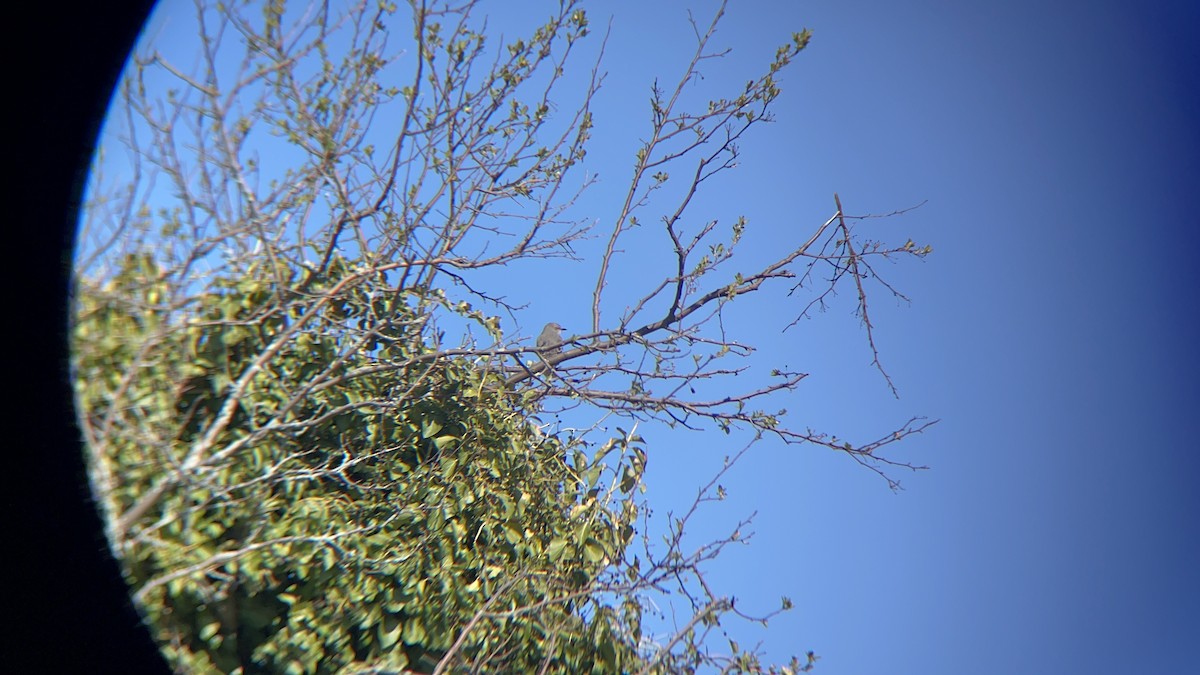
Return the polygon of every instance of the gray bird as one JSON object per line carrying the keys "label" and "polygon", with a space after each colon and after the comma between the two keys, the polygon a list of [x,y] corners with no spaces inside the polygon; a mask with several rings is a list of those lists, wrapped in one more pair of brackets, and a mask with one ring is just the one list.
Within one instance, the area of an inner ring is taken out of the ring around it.
{"label": "gray bird", "polygon": [[556,322],[551,322],[546,325],[536,341],[536,348],[545,350],[549,353],[560,353],[562,349],[562,337],[561,332],[564,328]]}

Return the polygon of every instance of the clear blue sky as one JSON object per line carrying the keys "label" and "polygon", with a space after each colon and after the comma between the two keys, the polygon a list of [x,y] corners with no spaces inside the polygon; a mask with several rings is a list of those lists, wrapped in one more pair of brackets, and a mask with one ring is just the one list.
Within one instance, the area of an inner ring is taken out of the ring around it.
{"label": "clear blue sky", "polygon": [[[764,632],[730,624],[731,635],[779,660],[814,649],[823,673],[945,674],[1126,672],[1176,674],[1195,667],[1190,653],[1200,632],[1200,489],[1200,372],[1196,256],[1200,238],[1200,90],[1197,10],[1185,2],[734,2],[715,41],[734,52],[706,72],[705,93],[749,80],[795,29],[812,28],[814,41],[785,76],[776,123],[743,142],[743,165],[705,196],[716,217],[749,216],[746,260],[762,260],[831,215],[836,190],[850,214],[886,212],[929,201],[905,217],[863,223],[873,237],[933,244],[933,257],[888,268],[891,280],[914,301],[903,306],[879,294],[872,306],[883,358],[902,395],[897,401],[885,390],[846,301],[794,331],[779,332],[794,315],[783,296],[764,294],[729,316],[764,356],[812,374],[786,402],[793,422],[861,440],[879,435],[917,414],[942,419],[940,424],[902,446],[899,456],[932,469],[904,475],[900,494],[846,458],[816,449],[759,445],[724,482],[731,497],[707,513],[694,541],[724,535],[737,519],[758,511],[753,545],[729,551],[713,568],[714,581],[747,611],[770,610],[785,593],[798,605]],[[693,48],[683,3],[620,0],[589,9],[598,32],[613,14],[590,167],[602,180],[582,206],[603,220],[629,171],[654,75],[668,83]],[[683,505],[736,447],[719,434],[681,434],[648,428],[650,499],[660,516]],[[549,319],[586,331],[587,271],[559,267],[554,282],[518,276],[531,308],[517,329],[531,336]],[[716,2],[688,3],[705,23]]]}
{"label": "clear blue sky", "polygon": [[[1195,482],[1200,468],[1196,246],[1200,241],[1200,101],[1197,86],[1196,10],[1156,3],[757,2],[731,7],[723,36],[738,58],[761,56],[796,26],[813,28],[814,42],[788,77],[770,140],[750,141],[743,179],[730,198],[757,202],[750,224],[760,246],[790,235],[798,214],[810,222],[828,212],[835,189],[851,212],[884,212],[929,199],[918,212],[876,226],[935,246],[926,264],[897,266],[892,278],[915,301],[909,308],[878,300],[876,318],[886,361],[901,390],[900,402],[888,400],[845,313],[808,323],[802,351],[792,359],[814,375],[789,408],[816,426],[876,429],[920,413],[943,419],[932,432],[912,441],[906,455],[933,468],[904,480],[906,491],[893,495],[874,477],[840,456],[765,447],[739,464],[726,510],[759,511],[757,541],[721,568],[726,587],[767,607],[781,586],[798,601],[799,610],[770,626],[764,645],[775,655],[810,647],[822,655],[822,673],[1187,672],[1200,628],[1200,491]],[[671,59],[655,35],[683,17],[676,9],[642,21],[647,3],[621,3],[614,29],[611,63],[632,50],[632,59]],[[677,465],[659,455],[652,490],[670,482]]]}

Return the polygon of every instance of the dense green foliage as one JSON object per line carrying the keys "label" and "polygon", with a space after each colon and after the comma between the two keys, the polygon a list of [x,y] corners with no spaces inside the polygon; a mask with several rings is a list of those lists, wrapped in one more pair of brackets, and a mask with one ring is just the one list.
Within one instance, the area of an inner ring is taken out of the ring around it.
{"label": "dense green foliage", "polygon": [[[198,298],[181,321],[161,307],[170,290],[149,258],[132,256],[105,289],[79,289],[75,370],[79,404],[95,432],[97,488],[115,514],[137,513],[139,499],[160,490],[162,494],[116,537],[131,586],[173,665],[194,672],[356,672],[370,668],[431,670],[465,631],[456,663],[490,672],[532,672],[548,662],[550,672],[623,672],[638,662],[639,607],[628,600],[609,607],[593,592],[630,541],[644,456],[629,436],[593,453],[567,447],[536,425],[536,392],[505,392],[486,369],[466,360],[440,357],[420,340],[411,303],[402,295],[373,292],[370,278],[357,278],[340,264],[299,291],[290,271],[257,269]],[[349,326],[368,316],[395,317],[369,348],[354,353],[317,381],[313,377],[342,353]],[[202,471],[187,471],[190,452],[220,456]],[[605,490],[605,466],[620,467],[616,484]],[[321,294],[323,302],[289,302],[298,293]],[[310,328],[288,340],[276,340],[302,323]]]}

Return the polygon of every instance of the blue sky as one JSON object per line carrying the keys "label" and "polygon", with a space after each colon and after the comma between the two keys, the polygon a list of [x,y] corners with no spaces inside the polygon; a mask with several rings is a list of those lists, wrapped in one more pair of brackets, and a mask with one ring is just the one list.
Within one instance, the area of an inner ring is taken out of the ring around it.
{"label": "blue sky", "polygon": [[900,402],[890,401],[866,365],[861,343],[843,335],[844,315],[810,327],[819,350],[812,385],[798,394],[815,423],[878,425],[916,412],[943,419],[905,451],[932,469],[904,479],[906,491],[893,495],[870,475],[838,457],[776,449],[757,453],[741,463],[729,509],[759,509],[757,542],[724,569],[731,585],[748,584],[765,603],[777,586],[791,587],[801,609],[767,631],[770,652],[797,644],[818,650],[826,673],[1086,672],[1119,668],[1148,673],[1183,673],[1193,661],[1187,646],[1200,634],[1197,470],[1197,277],[1191,253],[1198,239],[1200,109],[1196,87],[1195,9],[1125,3],[873,3],[745,3],[731,9],[725,37],[743,52],[800,24],[814,29],[814,41],[788,79],[776,126],[750,181],[767,204],[752,223],[787,223],[788,212],[819,213],[836,189],[851,212],[883,212],[929,199],[921,210],[879,226],[935,246],[927,263],[897,268],[893,277],[914,301],[908,308],[877,302],[884,359],[901,390]]}
{"label": "blue sky", "polygon": [[[734,50],[705,73],[704,92],[721,92],[754,76],[795,29],[812,28],[814,40],[785,75],[775,123],[743,142],[742,166],[709,189],[703,205],[724,221],[747,214],[746,261],[764,260],[831,215],[835,190],[850,214],[883,213],[929,201],[904,217],[862,222],[862,232],[899,243],[910,237],[936,251],[928,260],[888,267],[889,279],[913,300],[908,306],[878,293],[871,307],[884,362],[901,393],[894,399],[875,370],[848,298],[794,330],[780,332],[798,310],[779,292],[752,298],[729,317],[765,360],[812,373],[785,402],[793,421],[861,440],[881,435],[916,414],[942,421],[896,450],[901,458],[932,467],[916,474],[896,473],[906,488],[899,493],[845,457],[806,447],[757,446],[728,475],[729,500],[708,510],[694,541],[725,535],[735,521],[757,511],[752,545],[731,550],[712,567],[713,580],[748,612],[771,610],[785,594],[798,605],[763,631],[730,624],[730,635],[749,645],[760,639],[771,659],[815,649],[824,673],[1063,673],[1120,669],[1142,673],[1180,673],[1193,664],[1188,648],[1200,633],[1199,458],[1196,247],[1200,242],[1200,91],[1197,11],[1183,2],[1018,2],[733,2],[714,43]],[[654,75],[669,83],[693,48],[685,6],[705,24],[716,4],[618,1],[589,8],[597,30],[613,15],[589,168],[602,179],[580,208],[603,220],[632,165],[633,142],[646,125],[647,95]],[[683,507],[736,446],[720,434],[691,434],[648,428],[650,502],[659,514]],[[556,266],[552,284],[531,268],[514,271],[531,309],[511,330],[533,335],[549,319],[581,332],[587,328],[587,270]]]}

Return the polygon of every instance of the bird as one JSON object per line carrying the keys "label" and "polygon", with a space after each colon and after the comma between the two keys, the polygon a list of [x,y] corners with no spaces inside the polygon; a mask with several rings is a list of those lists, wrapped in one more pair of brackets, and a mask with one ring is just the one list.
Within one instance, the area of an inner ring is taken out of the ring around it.
{"label": "bird", "polygon": [[549,353],[560,353],[562,349],[562,339],[561,332],[564,327],[555,322],[549,322],[544,328],[536,340],[536,347]]}

